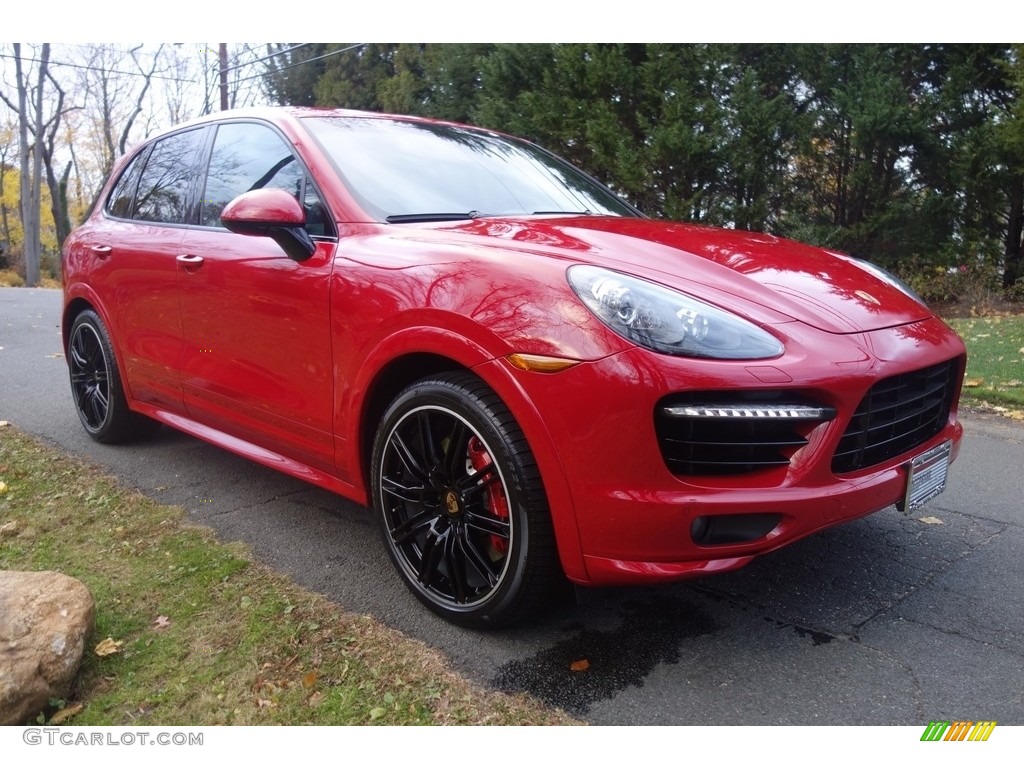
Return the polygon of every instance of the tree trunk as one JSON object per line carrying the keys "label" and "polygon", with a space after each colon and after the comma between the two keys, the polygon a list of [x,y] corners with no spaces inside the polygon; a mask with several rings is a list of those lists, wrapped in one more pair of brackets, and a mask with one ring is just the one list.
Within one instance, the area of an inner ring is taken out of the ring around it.
{"label": "tree trunk", "polygon": [[1019,282],[1024,275],[1022,267],[1022,253],[1024,246],[1022,239],[1024,232],[1024,174],[1018,174],[1012,183],[1010,194],[1009,218],[1005,246],[1005,254],[1003,280],[1003,287],[1008,288]]}
{"label": "tree trunk", "polygon": [[48,65],[49,43],[42,45],[42,50],[35,93],[36,100],[35,107],[35,146],[33,150],[32,185],[32,200],[34,208],[34,219],[36,250],[37,256],[35,264],[34,281],[25,280],[28,285],[38,285],[40,278],[40,269],[42,250],[40,239],[41,215],[41,188],[43,171],[42,158],[43,124],[44,86]]}
{"label": "tree trunk", "polygon": [[[24,233],[23,250],[25,266],[25,283],[29,286],[36,286],[40,279],[40,259],[41,253],[39,211],[41,159],[37,141],[33,143],[32,160],[31,165],[29,138],[30,133],[28,105],[29,89],[27,74],[23,70],[20,44],[15,43],[14,48],[18,101],[20,180],[20,214]],[[44,44],[40,72],[44,72],[49,52],[49,45]],[[42,109],[42,74],[40,75],[36,108]],[[32,134],[36,138],[41,132],[41,117],[37,114],[36,122],[38,133],[33,126]]]}
{"label": "tree trunk", "polygon": [[58,95],[58,101],[52,117],[47,124],[45,140],[41,136],[37,141],[37,147],[41,147],[41,151],[47,184],[51,199],[51,211],[55,226],[58,255],[61,251],[65,239],[70,233],[71,227],[68,210],[67,189],[67,181],[72,165],[70,161],[59,180],[53,168],[53,157],[56,138],[63,114],[65,94],[54,78],[47,75]]}
{"label": "tree trunk", "polygon": [[67,186],[72,166],[71,160],[68,162],[59,180],[53,169],[50,156],[47,152],[45,167],[47,182],[51,197],[51,211],[54,221],[57,241],[58,253],[62,248],[64,242],[71,230],[71,224],[68,211],[68,205]]}
{"label": "tree trunk", "polygon": [[6,167],[6,163],[0,157],[0,270],[9,267],[10,229],[6,204],[3,200],[5,183]]}

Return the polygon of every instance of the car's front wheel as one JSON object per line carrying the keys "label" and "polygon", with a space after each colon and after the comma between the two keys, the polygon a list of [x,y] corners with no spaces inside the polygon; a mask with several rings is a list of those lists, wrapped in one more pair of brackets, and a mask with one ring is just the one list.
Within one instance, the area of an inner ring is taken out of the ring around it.
{"label": "car's front wheel", "polygon": [[130,410],[127,404],[116,358],[106,327],[94,310],[83,310],[75,319],[70,332],[67,355],[72,392],[79,418],[88,434],[95,440],[102,443],[123,442],[148,436],[159,427],[158,423]]}
{"label": "car's front wheel", "polygon": [[401,392],[387,409],[375,439],[371,463],[373,503],[389,555],[406,584],[421,601],[444,618],[463,625],[485,627],[513,623],[536,611],[555,587],[562,583],[545,493],[536,463],[520,428],[501,400],[482,382],[470,374],[450,374],[418,382]]}

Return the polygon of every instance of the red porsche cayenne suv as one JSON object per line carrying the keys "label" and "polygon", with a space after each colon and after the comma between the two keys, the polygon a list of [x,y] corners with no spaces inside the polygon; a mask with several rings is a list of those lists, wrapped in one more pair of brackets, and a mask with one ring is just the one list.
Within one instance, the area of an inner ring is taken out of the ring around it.
{"label": "red porsche cayenne suv", "polygon": [[916,508],[943,490],[963,432],[956,413],[966,355],[961,340],[896,279],[867,262],[767,235],[648,219],[593,178],[533,144],[488,130],[401,116],[297,108],[226,112],[189,123],[150,139],[120,161],[91,214],[65,244],[63,332],[78,417],[93,439],[109,443],[141,438],[162,423],[371,506],[395,569],[418,599],[452,622],[489,627],[528,617],[564,577],[580,585],[641,584],[719,573],[828,526],[889,507]]}

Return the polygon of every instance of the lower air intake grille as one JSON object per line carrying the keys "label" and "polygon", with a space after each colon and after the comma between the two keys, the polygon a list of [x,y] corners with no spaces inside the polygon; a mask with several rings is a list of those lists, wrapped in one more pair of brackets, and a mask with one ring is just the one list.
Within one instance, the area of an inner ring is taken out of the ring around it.
{"label": "lower air intake grille", "polygon": [[794,453],[808,443],[807,435],[818,424],[834,417],[834,409],[803,403],[795,404],[774,394],[756,396],[738,392],[702,392],[673,395],[660,401],[655,410],[655,424],[660,450],[667,467],[673,474],[685,476],[735,475],[788,466]]}
{"label": "lower air intake grille", "polygon": [[833,459],[832,468],[835,473],[851,472],[883,462],[919,446],[940,432],[947,423],[961,364],[959,358],[924,369],[889,378],[876,383],[862,400],[842,438]]}

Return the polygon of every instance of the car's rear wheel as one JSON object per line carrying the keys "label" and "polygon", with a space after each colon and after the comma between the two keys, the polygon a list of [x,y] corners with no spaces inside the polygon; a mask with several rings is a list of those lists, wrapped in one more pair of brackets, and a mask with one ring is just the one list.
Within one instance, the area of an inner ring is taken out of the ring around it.
{"label": "car's rear wheel", "polygon": [[476,377],[468,374],[451,374],[415,383],[398,395],[388,408],[376,436],[372,458],[372,497],[389,555],[411,591],[431,609],[452,622],[485,628],[515,622],[538,610],[551,591],[564,582],[558,563],[546,498],[537,465],[520,428],[500,399]]}
{"label": "car's rear wheel", "polygon": [[118,365],[108,333],[100,317],[92,310],[84,310],[76,317],[70,332],[67,355],[72,392],[79,417],[87,433],[95,440],[102,443],[124,442],[150,435],[159,427],[158,423],[130,410],[126,402]]}

